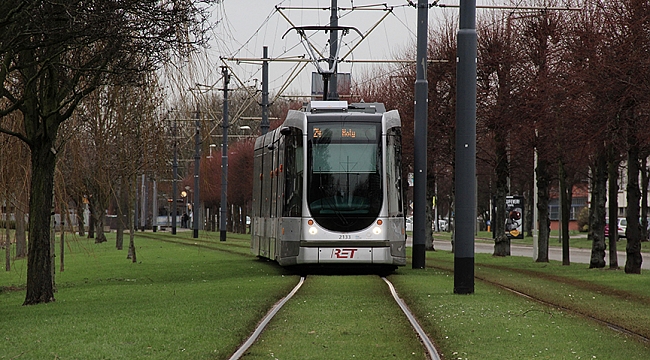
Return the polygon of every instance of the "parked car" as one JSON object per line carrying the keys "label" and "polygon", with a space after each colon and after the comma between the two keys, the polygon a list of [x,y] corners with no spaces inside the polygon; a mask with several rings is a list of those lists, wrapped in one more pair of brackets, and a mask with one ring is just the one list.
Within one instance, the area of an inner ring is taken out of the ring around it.
{"label": "parked car", "polygon": [[408,216],[407,218],[406,216],[406,231],[408,231],[412,232],[413,230],[413,218],[412,216]]}
{"label": "parked car", "polygon": [[[625,233],[627,224],[627,222],[626,218],[618,218],[617,225],[617,230],[619,238],[624,238],[626,237]],[[609,237],[609,222],[607,218],[606,221],[604,232],[605,237]]]}
{"label": "parked car", "polygon": [[448,231],[449,226],[448,225],[448,221],[445,219],[439,219],[438,222],[438,227],[439,231],[443,232],[444,231]]}

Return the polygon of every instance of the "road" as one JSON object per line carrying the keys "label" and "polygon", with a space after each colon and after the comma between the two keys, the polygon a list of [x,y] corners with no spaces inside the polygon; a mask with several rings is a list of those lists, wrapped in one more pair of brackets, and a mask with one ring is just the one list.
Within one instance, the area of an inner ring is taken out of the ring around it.
{"label": "road", "polygon": [[[570,248],[570,261],[573,263],[579,263],[590,264],[591,249]],[[519,256],[532,258],[533,251],[532,246],[520,245],[511,245],[511,256]],[[493,253],[494,247],[493,243],[475,241],[475,253]],[[552,260],[562,261],[562,248],[551,246],[549,249],[549,259]],[[451,251],[451,242],[447,240],[434,240],[434,249],[441,250]],[[618,263],[621,268],[625,267],[626,255],[625,251],[618,251]],[[650,261],[646,259],[646,254],[641,253],[644,258],[642,265],[642,269],[650,269]],[[412,246],[412,237],[407,237],[407,246]],[[609,253],[606,249],[606,261],[608,267],[609,265]]]}

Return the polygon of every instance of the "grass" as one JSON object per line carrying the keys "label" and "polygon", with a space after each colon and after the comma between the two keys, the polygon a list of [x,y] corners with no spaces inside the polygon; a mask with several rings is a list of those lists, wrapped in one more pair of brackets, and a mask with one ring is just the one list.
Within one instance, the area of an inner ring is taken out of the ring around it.
{"label": "grass", "polygon": [[477,281],[475,295],[453,295],[453,275],[445,271],[434,269],[419,270],[401,269],[398,274],[390,277],[411,309],[418,314],[423,326],[435,340],[440,353],[446,359],[644,359],[650,356],[648,347],[598,324],[583,319],[555,308],[550,308]]}
{"label": "grass", "polygon": [[378,276],[308,276],[306,282],[293,299],[283,308],[244,359],[426,359],[424,349],[398,306],[393,300],[386,285]]}
{"label": "grass", "polygon": [[[445,251],[427,252],[427,269],[421,270],[402,268],[391,278],[401,295],[422,321],[423,325],[438,343],[440,350],[447,359],[547,358],[552,359],[650,359],[650,346],[578,315],[585,314],[616,323],[646,336],[650,336],[650,274],[629,275],[621,271],[587,269],[583,263],[563,267],[560,262],[535,263],[526,258],[514,257],[500,258],[485,254],[475,254],[475,293],[471,295],[453,295],[453,254]],[[480,279],[505,285],[557,305],[549,306],[517,296],[509,292],[492,286]]]}
{"label": "grass", "polygon": [[[55,302],[44,305],[23,307],[24,291],[5,291],[0,294],[0,331],[5,339],[0,344],[0,359],[111,359],[164,358],[215,359],[227,358],[249,334],[250,330],[264,313],[297,282],[297,277],[290,276],[282,269],[249,256],[203,249],[209,238],[189,239],[190,233],[179,233],[178,237],[193,246],[171,244],[151,239],[154,235],[136,237],[138,263],[134,264],[126,259],[126,251],[115,251],[113,240],[101,245],[79,239],[71,242],[66,258],[66,270],[56,275],[58,291]],[[0,285],[11,284],[20,287],[24,282],[23,270],[0,274]],[[172,236],[159,233],[154,236],[173,240]]]}
{"label": "grass", "polygon": [[[250,333],[257,322],[275,302],[297,283],[298,278],[272,263],[258,260],[249,255],[249,235],[228,234],[228,242],[220,243],[218,233],[201,233],[200,239],[192,239],[190,231],[174,235],[160,233],[138,233],[136,239],[138,263],[134,264],[126,259],[126,251],[115,251],[112,233],[107,244],[95,244],[90,240],[69,238],[65,272],[57,273],[57,302],[23,308],[24,292],[25,272],[24,260],[15,261],[11,272],[0,272],[0,330],[4,341],[0,343],[0,359],[182,359],[226,359]],[[577,315],[586,313],[621,322],[642,333],[650,328],[650,279],[648,274],[628,275],[620,271],[590,270],[583,264],[562,266],[555,262],[541,264],[517,257],[495,258],[486,254],[476,254],[476,293],[471,295],[453,295],[453,253],[439,251],[427,253],[428,269],[414,270],[407,265],[389,277],[436,343],[445,359],[510,359],[514,358],[583,359],[650,359],[650,346]],[[245,358],[307,359],[358,358],[423,359],[423,349],[381,280],[373,276],[310,276],[300,291],[280,312]],[[499,289],[480,279],[504,284],[552,302],[558,306],[546,306]]]}

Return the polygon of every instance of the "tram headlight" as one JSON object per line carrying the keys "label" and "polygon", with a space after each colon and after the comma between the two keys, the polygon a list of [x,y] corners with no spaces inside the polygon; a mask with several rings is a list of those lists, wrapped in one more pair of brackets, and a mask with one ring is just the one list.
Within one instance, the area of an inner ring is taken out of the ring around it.
{"label": "tram headlight", "polygon": [[313,226],[311,226],[308,231],[309,231],[309,234],[314,235],[318,234],[317,233],[317,228]]}
{"label": "tram headlight", "polygon": [[373,232],[375,235],[379,235],[380,234],[382,230],[381,231],[381,227],[377,226],[373,228]]}

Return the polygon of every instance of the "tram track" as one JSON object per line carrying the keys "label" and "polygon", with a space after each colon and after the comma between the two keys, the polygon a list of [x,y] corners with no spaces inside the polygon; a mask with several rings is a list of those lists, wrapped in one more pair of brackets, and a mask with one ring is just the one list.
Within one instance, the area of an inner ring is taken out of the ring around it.
{"label": "tram track", "polygon": [[619,324],[614,323],[568,307],[542,299],[533,295],[522,292],[516,289],[490,280],[476,276],[477,279],[496,287],[507,291],[519,296],[536,302],[540,304],[574,314],[593,321],[620,333],[627,335],[636,339],[639,341],[647,344],[650,343],[650,338],[633,330],[627,328]]}
{"label": "tram track", "polygon": [[[289,294],[276,303],[262,319],[249,337],[232,355],[228,360],[238,360],[253,346],[268,324],[279,311],[298,291],[305,281],[306,276],[301,276],[299,283],[289,292]],[[428,336],[417,320],[417,319],[404,302],[399,296],[392,283],[385,277],[381,275],[381,279],[386,283],[393,298],[406,317],[426,351],[428,360],[441,360],[440,356],[433,342]]]}
{"label": "tram track", "polygon": [[[273,318],[279,311],[298,291],[306,280],[306,276],[303,275],[296,286],[284,297],[271,307],[269,311],[260,321],[249,337],[242,344],[229,359],[234,360],[240,359],[256,341]],[[436,349],[434,344],[420,325],[415,316],[404,302],[399,296],[392,283],[384,276],[379,277],[386,283],[393,298],[404,314],[426,351],[428,359],[435,360],[440,360],[440,356]],[[221,243],[215,243],[210,241],[198,239],[177,239],[173,240],[163,239],[156,239],[164,242],[177,244],[217,251],[222,251],[245,256],[251,256],[232,249],[227,249],[223,247],[244,248],[239,244],[226,244],[227,246]]]}
{"label": "tram track", "polygon": [[[650,344],[650,337],[647,335],[626,327],[624,325],[614,322],[602,317],[599,317],[574,307],[570,307],[553,301],[548,300],[519,288],[507,285],[491,279],[489,277],[480,275],[475,273],[475,278],[485,283],[498,288],[548,307],[554,308],[592,321],[609,328],[615,331],[629,336],[645,344]],[[480,264],[480,266],[490,268],[496,268],[503,271],[511,271],[517,273],[523,272],[523,270],[511,269],[504,267],[491,266],[484,264]],[[427,265],[427,267],[440,270],[449,271],[453,273],[453,269],[445,266]],[[525,274],[535,277],[539,277],[530,271]],[[549,280],[564,283],[558,279],[547,279]],[[616,293],[612,296],[620,297],[620,293]]]}
{"label": "tram track", "polygon": [[[584,311],[555,302],[549,300],[526,291],[523,289],[501,283],[481,274],[475,274],[476,279],[519,296],[536,302],[545,306],[557,309],[587,319],[633,338],[642,343],[649,344],[650,338],[647,334],[641,333],[627,327],[622,324],[611,321],[603,317],[599,317]],[[224,248],[223,244],[218,244],[206,240],[194,239],[188,239],[186,240],[161,240],[169,243],[173,243],[218,251],[223,251],[244,256],[253,256],[236,250],[244,247],[240,244],[226,244],[233,245],[231,249]],[[413,320],[417,323],[414,316],[408,310],[404,310],[404,304],[394,291],[394,288],[385,277],[381,277],[388,285],[395,300],[407,317],[409,321],[420,338],[431,359],[440,359],[435,351],[435,347],[422,330],[418,330],[414,324]],[[262,333],[264,328],[272,318],[272,316],[264,322],[260,322],[254,333],[258,332],[255,339]],[[430,268],[454,272],[451,268],[445,266],[427,265]],[[274,311],[273,316],[281,308],[276,305],[270,311]],[[520,271],[499,267],[500,270],[506,271],[522,272]],[[282,305],[288,301],[290,297],[281,299]],[[299,286],[294,290],[292,290],[292,294],[298,291]],[[304,282],[305,277],[302,277],[300,283]],[[620,294],[612,294],[615,296],[620,296]],[[529,274],[528,275],[535,276],[535,274]],[[482,267],[486,264],[480,264]]]}

